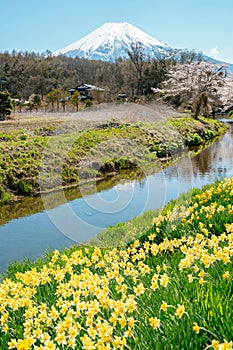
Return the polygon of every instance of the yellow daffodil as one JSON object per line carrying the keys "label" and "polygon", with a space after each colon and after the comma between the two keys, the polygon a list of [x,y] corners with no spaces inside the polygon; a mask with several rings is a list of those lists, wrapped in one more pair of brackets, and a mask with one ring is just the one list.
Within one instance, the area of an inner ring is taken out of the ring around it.
{"label": "yellow daffodil", "polygon": [[231,276],[229,271],[227,271],[223,274],[223,278],[226,279],[230,279]]}
{"label": "yellow daffodil", "polygon": [[164,301],[163,301],[160,307],[160,309],[166,312],[168,308],[168,304]]}
{"label": "yellow daffodil", "polygon": [[178,316],[176,317],[181,318],[185,312],[185,308],[184,305],[182,305],[178,304],[178,306],[175,312],[175,316]]}
{"label": "yellow daffodil", "polygon": [[196,322],[195,322],[192,328],[195,333],[198,334],[199,334],[200,330],[200,328]]}
{"label": "yellow daffodil", "polygon": [[157,329],[160,325],[160,319],[151,317],[149,319],[150,326],[155,329]]}

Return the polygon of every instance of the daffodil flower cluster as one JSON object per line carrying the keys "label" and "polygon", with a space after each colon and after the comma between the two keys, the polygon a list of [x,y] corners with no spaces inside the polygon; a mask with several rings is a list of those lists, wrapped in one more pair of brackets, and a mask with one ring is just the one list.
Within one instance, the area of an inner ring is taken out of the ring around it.
{"label": "daffodil flower cluster", "polygon": [[[33,268],[25,272],[16,274],[14,279],[5,279],[0,286],[0,332],[7,341],[8,349],[26,350],[33,349],[37,350],[76,349],[95,350],[126,349],[133,342],[137,343],[142,327],[158,334],[164,334],[166,322],[178,324],[185,318],[192,319],[191,308],[187,299],[178,299],[177,279],[181,277],[189,285],[196,284],[195,291],[198,287],[201,294],[205,284],[213,282],[209,279],[210,269],[217,268],[221,263],[222,279],[226,284],[232,280],[233,232],[233,223],[222,220],[220,228],[208,225],[211,216],[224,214],[232,215],[233,207],[227,198],[233,195],[233,180],[228,180],[197,195],[193,202],[180,207],[176,206],[164,215],[160,215],[153,220],[154,233],[150,233],[147,240],[142,243],[137,239],[129,247],[104,250],[98,248],[78,247],[68,254],[54,251],[51,258],[43,267]],[[207,348],[220,349],[231,349],[231,342],[216,340],[212,334],[212,343],[206,344]],[[194,321],[189,327],[197,338],[203,332],[208,332],[208,328]],[[177,266],[161,263],[164,257],[171,256],[176,253],[178,257]],[[224,193],[226,205],[218,205],[217,198]],[[178,232],[182,232],[175,238],[169,238],[172,232]],[[163,292],[167,299],[160,299]],[[168,237],[161,238],[166,231]]]}

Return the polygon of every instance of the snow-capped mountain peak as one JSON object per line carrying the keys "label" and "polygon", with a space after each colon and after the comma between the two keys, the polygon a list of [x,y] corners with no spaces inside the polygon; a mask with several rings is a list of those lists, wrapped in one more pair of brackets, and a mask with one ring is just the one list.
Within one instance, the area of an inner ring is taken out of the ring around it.
{"label": "snow-capped mountain peak", "polygon": [[145,54],[151,55],[155,51],[163,53],[173,49],[166,44],[154,38],[131,24],[124,22],[118,23],[106,23],[81,39],[61,49],[54,52],[54,55],[63,54],[70,57],[74,57],[78,56],[81,58],[83,57],[89,59],[100,59],[106,61],[113,61],[120,56],[124,58],[128,57],[127,51],[130,50],[132,43],[139,43]]}

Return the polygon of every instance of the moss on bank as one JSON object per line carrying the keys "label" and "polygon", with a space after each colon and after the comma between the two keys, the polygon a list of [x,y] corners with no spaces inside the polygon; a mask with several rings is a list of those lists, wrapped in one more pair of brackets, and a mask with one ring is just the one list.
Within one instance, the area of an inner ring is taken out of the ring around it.
{"label": "moss on bank", "polygon": [[109,174],[116,173],[122,170],[141,168],[153,162],[160,164],[161,159],[168,159],[174,157],[188,146],[204,144],[223,134],[227,127],[223,124],[213,120],[201,118],[197,120],[190,118],[174,118],[164,122],[142,123],[121,123],[117,122],[101,124],[92,129],[81,131],[77,131],[67,128],[60,129],[54,126],[37,128],[28,128],[24,130],[10,130],[6,133],[1,132],[0,139],[0,203],[4,204],[12,200],[16,200],[24,196],[35,196],[41,191],[53,190],[57,188],[67,187],[96,178],[100,179]]}

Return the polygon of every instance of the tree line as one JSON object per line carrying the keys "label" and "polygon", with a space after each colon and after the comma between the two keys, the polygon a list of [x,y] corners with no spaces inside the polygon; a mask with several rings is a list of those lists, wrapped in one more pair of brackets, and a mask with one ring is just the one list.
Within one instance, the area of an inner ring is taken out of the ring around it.
{"label": "tree line", "polygon": [[[189,106],[196,118],[199,113],[208,114],[211,108],[233,104],[232,94],[233,88],[232,77],[224,66],[218,66],[208,62],[204,62],[202,54],[185,50],[174,52],[166,55],[149,58],[145,56],[142,48],[136,43],[132,43],[131,48],[128,52],[128,59],[118,59],[114,62],[106,62],[98,60],[89,60],[78,57],[74,58],[63,56],[52,56],[51,53],[43,54],[24,52],[0,53],[0,90],[8,91],[12,99],[20,101],[29,100],[32,107],[38,108],[44,100],[51,105],[52,111],[56,111],[55,104],[61,103],[68,97],[68,90],[84,83],[95,85],[105,89],[107,101],[113,101],[118,98],[118,94],[123,94],[129,98],[133,99],[144,96],[162,99],[176,107]],[[79,100],[77,94],[72,98],[77,111]]]}
{"label": "tree line", "polygon": [[[130,53],[128,60],[118,59],[114,62],[105,62],[98,60],[89,60],[82,58],[72,58],[61,55],[56,57],[51,55],[46,56],[34,53],[22,52],[4,53],[0,53],[0,76],[6,79],[4,86],[10,93],[13,98],[17,98],[20,95],[24,99],[28,99],[33,94],[38,94],[43,99],[54,87],[66,91],[84,82],[90,84],[100,86],[108,91],[111,99],[120,93],[124,93],[128,96],[147,94],[151,93],[150,87],[156,87],[163,79],[169,65],[174,63],[172,59],[162,57],[155,59],[146,59],[143,54],[140,47],[132,47],[132,53]],[[137,53],[142,53],[140,60],[137,57]]]}

